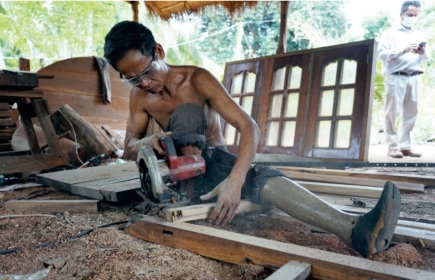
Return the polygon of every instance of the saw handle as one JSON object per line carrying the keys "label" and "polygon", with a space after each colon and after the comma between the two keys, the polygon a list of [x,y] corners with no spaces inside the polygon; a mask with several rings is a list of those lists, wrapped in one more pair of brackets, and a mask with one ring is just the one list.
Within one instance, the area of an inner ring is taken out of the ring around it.
{"label": "saw handle", "polygon": [[178,161],[175,146],[173,140],[170,136],[164,136],[159,139],[159,141],[161,146],[165,151],[167,155],[166,156],[168,161],[168,165],[170,169],[174,169],[178,168]]}

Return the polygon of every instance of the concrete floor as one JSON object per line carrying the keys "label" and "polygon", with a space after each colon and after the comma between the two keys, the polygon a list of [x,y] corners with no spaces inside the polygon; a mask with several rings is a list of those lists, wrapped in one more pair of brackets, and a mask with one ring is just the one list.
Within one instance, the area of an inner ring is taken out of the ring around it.
{"label": "concrete floor", "polygon": [[417,163],[435,163],[435,143],[433,144],[417,145],[413,146],[413,150],[422,153],[422,157],[418,158],[412,157],[394,158],[388,157],[387,152],[388,154],[388,147],[386,144],[370,145],[369,148],[368,162],[389,162],[406,163],[410,162]]}

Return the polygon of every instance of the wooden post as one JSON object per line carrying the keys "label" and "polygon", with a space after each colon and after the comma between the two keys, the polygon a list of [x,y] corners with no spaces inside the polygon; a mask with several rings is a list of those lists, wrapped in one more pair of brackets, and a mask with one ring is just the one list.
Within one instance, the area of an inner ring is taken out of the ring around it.
{"label": "wooden post", "polygon": [[287,45],[286,47],[287,39],[287,20],[289,4],[289,1],[281,1],[280,4],[281,4],[280,23],[280,29],[278,46],[277,50],[277,54],[281,54],[286,52],[287,50]]}
{"label": "wooden post", "polygon": [[21,58],[20,56],[19,61],[19,70],[24,71],[30,71],[30,61],[29,59]]}
{"label": "wooden post", "polygon": [[138,22],[139,22],[139,8],[138,10],[139,5],[139,1],[130,1],[130,3],[132,6],[133,17],[133,21]]}

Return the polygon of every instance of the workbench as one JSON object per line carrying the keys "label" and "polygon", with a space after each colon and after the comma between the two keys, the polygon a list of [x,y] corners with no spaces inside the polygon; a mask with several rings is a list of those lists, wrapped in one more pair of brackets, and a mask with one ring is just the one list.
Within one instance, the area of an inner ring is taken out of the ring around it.
{"label": "workbench", "polygon": [[[24,128],[27,138],[30,150],[27,154],[22,152],[6,152],[0,153],[0,174],[6,174],[46,170],[64,164],[68,164],[68,157],[66,153],[63,153],[50,118],[50,111],[47,102],[44,98],[44,92],[39,90],[34,90],[38,85],[38,77],[36,73],[24,71],[14,71],[0,70],[0,103],[17,104],[20,117],[20,121]],[[49,153],[42,153],[41,149],[38,143],[33,125],[32,118],[37,118],[45,136],[49,149]]]}

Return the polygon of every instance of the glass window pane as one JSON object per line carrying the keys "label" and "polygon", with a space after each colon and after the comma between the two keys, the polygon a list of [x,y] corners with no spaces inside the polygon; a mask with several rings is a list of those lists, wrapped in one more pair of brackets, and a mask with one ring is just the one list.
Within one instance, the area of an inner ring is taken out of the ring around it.
{"label": "glass window pane", "polygon": [[319,111],[319,116],[325,117],[326,116],[332,116],[333,111],[334,95],[334,90],[330,90],[326,91],[323,91],[321,94],[320,106]]}
{"label": "glass window pane", "polygon": [[284,122],[283,135],[282,133],[281,146],[284,147],[292,147],[294,146],[294,142],[296,125],[296,121],[286,121],[288,122]]}
{"label": "glass window pane", "polygon": [[330,143],[331,121],[319,121],[318,124],[317,129],[315,146],[318,148],[329,148],[330,144]]}
{"label": "glass window pane", "polygon": [[349,148],[350,146],[350,141],[351,129],[352,121],[350,120],[341,120],[337,121],[337,126],[335,136],[334,144],[334,148]]}
{"label": "glass window pane", "polygon": [[283,94],[276,94],[272,96],[272,101],[270,107],[269,113],[269,117],[275,118],[280,117],[281,113],[282,103]]}
{"label": "glass window pane", "polygon": [[236,103],[240,105],[240,97],[233,97],[233,99]]}
{"label": "glass window pane", "polygon": [[246,75],[245,79],[244,92],[247,93],[253,93],[255,89],[256,75],[256,74],[251,72],[247,72]]}
{"label": "glass window pane", "polygon": [[225,135],[226,145],[234,145],[235,141],[236,129],[231,125],[227,123],[225,129]]}
{"label": "glass window pane", "polygon": [[295,66],[291,68],[291,71],[288,82],[288,89],[296,89],[300,88],[302,72],[302,68],[298,67],[299,66]]}
{"label": "glass window pane", "polygon": [[349,89],[345,89],[341,90],[339,94],[338,107],[337,115],[341,116],[345,116],[352,115],[353,111],[354,99],[354,94],[355,90],[356,89],[353,88]]}
{"label": "glass window pane", "polygon": [[280,90],[284,89],[285,67],[282,68],[278,69],[273,73],[272,91],[273,90]]}
{"label": "glass window pane", "polygon": [[336,84],[337,66],[338,65],[337,61],[336,61],[329,64],[325,67],[324,66],[322,77],[322,86],[329,86],[334,85]]}
{"label": "glass window pane", "polygon": [[268,125],[266,140],[266,146],[277,146],[279,130],[279,122],[270,122]]}
{"label": "glass window pane", "polygon": [[356,80],[357,62],[354,60],[344,60],[342,68],[341,79],[340,84],[353,84],[357,81]]}
{"label": "glass window pane", "polygon": [[242,92],[242,85],[244,73],[243,72],[238,74],[237,74],[233,76],[231,84],[231,89],[230,94],[238,94]]}
{"label": "glass window pane", "polygon": [[299,93],[292,93],[287,95],[287,101],[285,113],[285,117],[297,117],[298,109]]}
{"label": "glass window pane", "polygon": [[245,111],[250,115],[252,114],[253,100],[253,96],[245,96],[242,100],[242,106]]}

